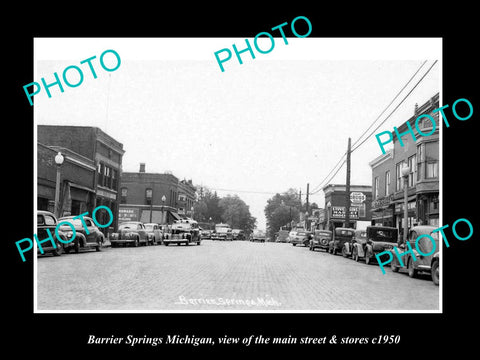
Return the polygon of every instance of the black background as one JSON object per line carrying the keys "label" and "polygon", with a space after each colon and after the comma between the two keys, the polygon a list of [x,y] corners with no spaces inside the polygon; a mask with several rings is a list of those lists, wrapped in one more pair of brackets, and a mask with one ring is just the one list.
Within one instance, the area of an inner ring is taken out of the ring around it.
{"label": "black background", "polygon": [[[129,355],[142,353],[157,357],[170,353],[192,354],[226,352],[250,355],[254,352],[269,356],[274,352],[297,356],[302,353],[340,355],[345,353],[377,355],[391,357],[432,356],[457,347],[465,351],[475,346],[477,302],[475,260],[479,253],[478,238],[480,231],[476,207],[478,191],[473,180],[477,178],[476,126],[479,112],[478,91],[473,90],[478,81],[478,41],[473,32],[479,21],[473,17],[476,10],[466,3],[388,3],[380,7],[364,3],[352,6],[346,3],[298,6],[298,2],[281,4],[277,2],[260,9],[259,4],[225,3],[215,6],[183,3],[176,9],[161,3],[112,3],[102,9],[96,4],[87,3],[74,6],[35,4],[24,9],[10,8],[6,17],[12,19],[8,26],[4,25],[5,53],[2,60],[7,82],[3,92],[5,109],[3,127],[4,150],[3,193],[7,195],[3,205],[3,228],[7,229],[3,244],[4,311],[7,321],[2,321],[5,332],[2,343],[8,348],[22,352],[30,349],[54,358],[70,355]],[[443,314],[394,313],[362,314],[54,314],[33,314],[33,258],[27,256],[27,261],[22,263],[14,242],[33,235],[33,153],[33,112],[23,92],[23,85],[33,82],[33,37],[235,37],[248,38],[301,15],[311,20],[313,31],[309,37],[443,37],[443,104],[451,104],[459,98],[467,98],[474,106],[473,118],[462,122],[450,117],[450,128],[443,128],[443,224],[451,224],[459,218],[468,218],[475,228],[473,237],[464,242],[455,240],[449,228],[446,232],[451,246],[443,250]],[[265,337],[341,336],[374,337],[380,335],[401,335],[401,342],[397,345],[325,345],[199,346],[184,345],[172,346],[95,346],[86,344],[89,334],[101,337],[128,335],[158,337],[175,334],[186,334],[198,337],[242,337],[261,334]]]}

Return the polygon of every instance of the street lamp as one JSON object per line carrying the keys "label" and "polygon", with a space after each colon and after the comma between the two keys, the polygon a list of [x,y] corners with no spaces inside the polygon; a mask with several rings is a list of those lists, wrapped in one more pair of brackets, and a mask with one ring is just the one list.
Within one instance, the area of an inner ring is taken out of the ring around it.
{"label": "street lamp", "polygon": [[403,241],[405,245],[407,240],[408,226],[408,178],[410,173],[410,169],[408,165],[404,165],[401,170],[401,174],[404,179],[404,226]]}
{"label": "street lamp", "polygon": [[60,174],[61,166],[64,161],[64,156],[60,153],[62,152],[58,152],[54,159],[56,164],[56,179],[55,196],[54,213],[56,217],[60,216],[59,211],[59,207],[60,187],[60,178],[61,172]]}
{"label": "street lamp", "polygon": [[163,194],[161,199],[162,203],[162,220],[164,224],[166,223],[165,214],[164,208],[164,204],[166,200],[166,196],[164,195]]}
{"label": "street lamp", "polygon": [[327,210],[327,230],[330,230],[330,212],[331,206],[332,206],[330,201],[326,204]]}

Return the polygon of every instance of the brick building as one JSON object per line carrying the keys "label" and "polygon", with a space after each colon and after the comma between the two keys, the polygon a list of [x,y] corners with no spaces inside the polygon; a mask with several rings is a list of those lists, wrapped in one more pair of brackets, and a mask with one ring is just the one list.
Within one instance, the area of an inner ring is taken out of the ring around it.
{"label": "brick building", "polygon": [[139,172],[123,172],[121,180],[120,191],[121,195],[119,220],[122,221],[134,220],[146,222],[151,222],[163,224],[172,222],[186,216],[191,216],[191,209],[195,200],[195,188],[192,184],[191,180],[187,181],[185,180],[179,181],[178,178],[170,173],[147,173],[145,167],[145,163],[140,164]]}
{"label": "brick building", "polygon": [[[345,212],[347,203],[346,196],[346,185],[330,184],[323,187],[324,194],[325,194],[324,220],[322,228],[327,229],[332,225],[335,227],[340,227],[344,225],[345,219]],[[372,187],[368,185],[350,185],[350,227],[356,228],[359,221],[366,222],[371,222],[371,216]]]}
{"label": "brick building", "polygon": [[94,208],[96,194],[95,193],[95,174],[96,170],[95,163],[91,160],[66,148],[55,146],[49,147],[41,143],[37,143],[37,208],[40,210],[54,211],[57,166],[54,159],[58,152],[61,152],[64,157],[64,161],[61,166],[59,216],[64,216],[72,214],[76,215],[87,211],[91,213]]}
{"label": "brick building", "polygon": [[[91,174],[93,182],[94,197],[89,206],[94,209],[98,206],[103,205],[110,208],[114,216],[112,226],[116,228],[118,221],[119,189],[119,180],[121,172],[123,153],[124,155],[123,145],[97,127],[81,126],[39,125],[37,129],[37,141],[53,149],[63,149],[79,155],[84,159],[95,167],[96,171]],[[107,223],[109,220],[109,215],[104,211],[100,211],[95,215],[100,223]]]}
{"label": "brick building", "polygon": [[[393,148],[369,163],[372,169],[372,186],[373,190],[372,219],[373,223],[403,228],[404,204],[404,180],[401,174],[401,170],[404,165],[408,165],[409,169],[407,193],[408,197],[408,223],[410,227],[417,223],[439,226],[439,118],[438,113],[431,112],[439,107],[439,95],[438,93],[420,107],[415,106],[414,115],[398,128],[398,132],[402,133],[408,130],[407,121],[415,132],[416,142],[409,133],[401,137],[403,143],[402,147],[395,133]],[[417,125],[423,133],[433,133],[425,137],[419,135],[415,129],[415,121],[421,114],[428,114],[433,117],[437,125],[435,131],[430,120],[424,116]]]}

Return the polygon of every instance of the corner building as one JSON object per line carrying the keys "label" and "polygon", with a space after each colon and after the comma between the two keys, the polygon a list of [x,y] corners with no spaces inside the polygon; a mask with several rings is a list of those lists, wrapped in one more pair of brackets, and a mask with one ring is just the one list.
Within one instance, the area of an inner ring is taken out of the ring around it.
{"label": "corner building", "polygon": [[[407,121],[415,133],[416,141],[407,133],[401,137],[403,147],[396,134],[392,133],[394,139],[393,148],[371,161],[373,197],[372,208],[372,224],[392,226],[402,229],[404,213],[404,180],[401,173],[402,167],[406,164],[410,169],[407,186],[408,204],[408,226],[411,227],[417,224],[439,226],[439,174],[440,170],[439,157],[439,129],[441,122],[438,112],[432,112],[439,107],[439,94],[437,93],[420,107],[416,106],[412,117],[398,127],[398,132],[401,134],[408,130]],[[436,125],[432,124],[428,118],[424,117],[418,122],[418,128],[424,133],[433,133],[425,137],[418,134],[415,127],[415,121],[421,114],[428,114],[434,118]]]}

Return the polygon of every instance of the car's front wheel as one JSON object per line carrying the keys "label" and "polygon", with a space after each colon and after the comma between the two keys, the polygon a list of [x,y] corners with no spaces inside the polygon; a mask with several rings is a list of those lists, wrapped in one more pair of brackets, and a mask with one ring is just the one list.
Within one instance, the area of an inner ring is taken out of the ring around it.
{"label": "car's front wheel", "polygon": [[417,276],[417,269],[415,269],[412,258],[410,258],[408,264],[408,273],[409,277],[414,278]]}
{"label": "car's front wheel", "polygon": [[431,270],[431,274],[432,280],[435,285],[439,285],[439,261],[435,261],[432,265]]}

